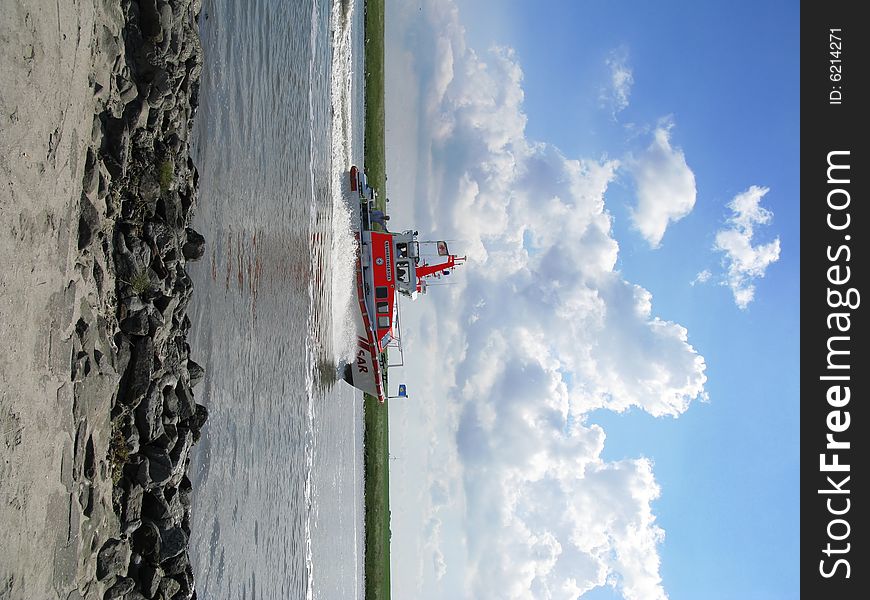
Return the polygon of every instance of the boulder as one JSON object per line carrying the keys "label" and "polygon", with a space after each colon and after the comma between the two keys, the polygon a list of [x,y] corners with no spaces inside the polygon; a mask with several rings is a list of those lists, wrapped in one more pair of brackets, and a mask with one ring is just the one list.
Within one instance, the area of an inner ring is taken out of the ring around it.
{"label": "boulder", "polygon": [[205,240],[203,236],[191,228],[186,228],[187,239],[182,248],[183,255],[188,260],[197,260],[201,258],[205,251]]}
{"label": "boulder", "polygon": [[127,577],[123,577],[118,579],[114,585],[107,590],[103,597],[106,600],[114,600],[127,597],[125,596],[134,589],[135,583],[133,579]]}
{"label": "boulder", "polygon": [[104,544],[97,554],[97,579],[102,580],[111,576],[125,576],[131,555],[131,550],[128,540],[110,539],[104,543]]}
{"label": "boulder", "polygon": [[176,557],[186,550],[188,542],[187,536],[178,524],[166,529],[160,530],[161,545],[160,550],[160,562],[162,563],[167,560]]}

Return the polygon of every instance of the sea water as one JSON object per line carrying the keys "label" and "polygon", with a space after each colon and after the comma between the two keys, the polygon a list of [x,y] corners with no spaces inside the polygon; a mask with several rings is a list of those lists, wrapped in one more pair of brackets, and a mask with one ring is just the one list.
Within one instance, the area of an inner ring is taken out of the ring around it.
{"label": "sea water", "polygon": [[192,153],[200,175],[200,194],[193,224],[207,239],[207,254],[191,269],[195,287],[190,313],[192,357],[206,367],[206,377],[196,392],[211,414],[192,460],[193,498],[190,551],[200,597],[212,599],[363,598],[363,505],[362,402],[360,396],[336,377],[336,366],[347,356],[353,340],[348,318],[353,287],[353,219],[347,173],[350,164],[363,164],[363,41],[361,0],[206,0],[199,18],[205,59]]}

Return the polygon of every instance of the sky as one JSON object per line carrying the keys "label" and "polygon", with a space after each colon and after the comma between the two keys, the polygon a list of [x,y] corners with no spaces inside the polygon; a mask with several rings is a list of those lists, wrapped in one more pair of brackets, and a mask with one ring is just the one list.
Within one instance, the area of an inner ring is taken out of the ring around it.
{"label": "sky", "polygon": [[410,399],[390,403],[393,596],[399,598],[782,599],[798,597],[799,128],[798,2],[609,2],[489,0],[387,0],[387,194],[394,228],[416,228],[424,239],[445,239],[469,261],[421,299],[401,305],[406,366],[391,372],[391,384],[408,383]]}

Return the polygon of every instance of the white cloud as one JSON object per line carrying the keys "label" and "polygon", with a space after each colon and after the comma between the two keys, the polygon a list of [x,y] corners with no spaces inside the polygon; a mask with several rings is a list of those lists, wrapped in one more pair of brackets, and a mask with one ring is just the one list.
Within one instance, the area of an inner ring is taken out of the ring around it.
{"label": "white cloud", "polygon": [[697,284],[702,284],[708,282],[712,276],[712,272],[708,269],[704,269],[703,271],[699,272],[695,278],[689,285],[695,286]]}
{"label": "white cloud", "polygon": [[682,149],[671,147],[670,134],[673,124],[667,120],[654,131],[654,139],[649,147],[628,165],[636,183],[638,199],[637,207],[632,211],[632,219],[635,227],[649,243],[654,248],[659,246],[668,225],[681,219],[691,212],[694,206],[696,197],[696,188],[694,174],[687,164]]}
{"label": "white cloud", "polygon": [[772,212],[760,206],[761,199],[770,191],[767,187],[751,186],[748,190],[736,196],[728,205],[733,214],[728,220],[729,227],[718,231],[716,235],[715,249],[725,254],[724,259],[726,270],[726,283],[732,291],[735,302],[739,308],[745,309],[754,298],[756,279],[764,277],[767,267],[778,260],[780,255],[780,241],[778,237],[770,243],[752,246],[755,225],[769,224],[773,217]]}
{"label": "white cloud", "polygon": [[628,107],[631,89],[634,82],[632,70],[628,64],[628,51],[624,48],[620,48],[611,52],[605,61],[605,63],[609,70],[610,79],[609,84],[602,92],[601,99],[610,109],[614,118],[620,112]]}
{"label": "white cloud", "polygon": [[[588,412],[600,408],[622,411],[635,406],[657,416],[680,416],[694,399],[704,397],[705,361],[689,343],[686,328],[654,316],[651,294],[614,271],[618,253],[603,195],[620,165],[618,161],[573,159],[552,145],[526,140],[521,69],[511,49],[496,48],[481,56],[467,47],[454,4],[446,0],[427,0],[422,11],[399,11],[408,51],[414,53],[424,114],[417,144],[420,157],[413,203],[391,207],[420,217],[416,225],[426,239],[426,226],[444,237],[464,240],[453,248],[470,256],[451,286],[433,289],[426,300],[403,312],[403,324],[422,333],[408,353],[428,357],[422,368],[433,391],[424,407],[431,419],[429,434],[439,442],[438,456],[429,463],[440,473],[429,480],[427,520],[437,513],[439,528],[424,528],[427,562],[440,586],[460,577],[464,596],[482,600],[509,598],[575,598],[584,591],[614,582],[628,600],[664,598],[658,550],[664,535],[653,514],[652,503],[660,494],[649,460],[603,461],[604,430],[585,421]],[[654,186],[647,171],[662,163],[672,171],[663,188],[673,189],[687,172],[694,203],[694,179],[680,151],[669,147],[669,126],[658,129],[652,146],[631,165],[644,192]],[[453,560],[443,535],[450,523],[463,530],[463,559]],[[676,213],[672,202],[656,242]],[[461,517],[451,522],[450,511],[461,511]],[[444,430],[456,444],[445,444]]]}

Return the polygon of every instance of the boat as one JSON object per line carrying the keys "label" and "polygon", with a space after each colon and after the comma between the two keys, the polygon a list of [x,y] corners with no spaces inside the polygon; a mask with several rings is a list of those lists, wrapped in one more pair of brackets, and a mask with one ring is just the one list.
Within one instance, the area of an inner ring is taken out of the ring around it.
{"label": "boat", "polygon": [[[386,400],[386,373],[389,367],[386,358],[388,348],[402,348],[399,333],[399,298],[404,297],[413,300],[426,293],[428,285],[434,280],[447,276],[467,258],[450,254],[446,241],[420,242],[417,231],[405,230],[400,233],[387,231],[378,221],[373,202],[378,194],[369,186],[365,174],[354,165],[350,170],[350,187],[360,206],[359,228],[354,234],[357,240],[355,273],[356,277],[356,304],[353,308],[356,339],[353,360],[344,368],[344,379],[354,387],[377,398],[381,404]],[[421,245],[432,244],[440,262],[431,264],[421,254]]]}

